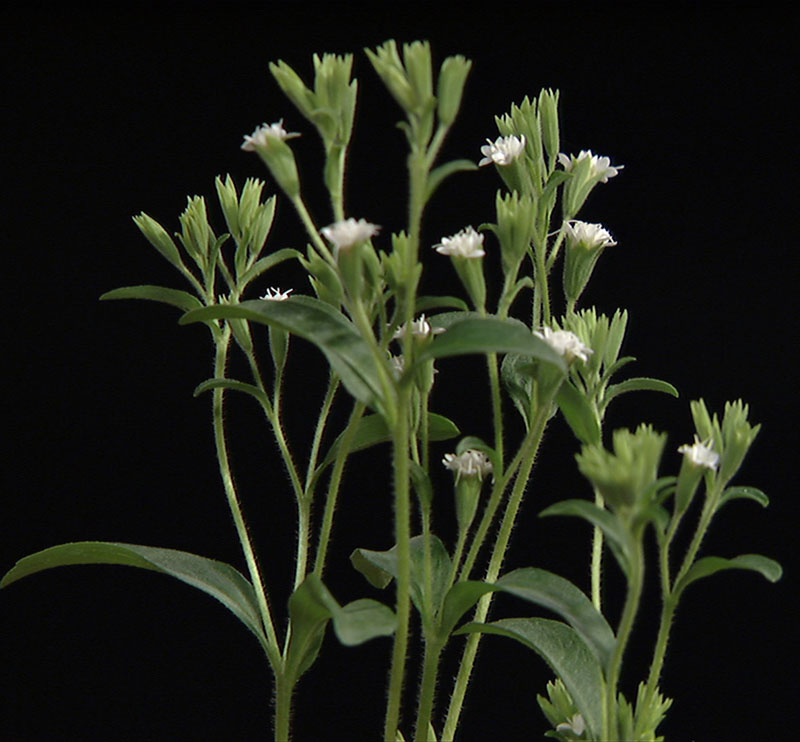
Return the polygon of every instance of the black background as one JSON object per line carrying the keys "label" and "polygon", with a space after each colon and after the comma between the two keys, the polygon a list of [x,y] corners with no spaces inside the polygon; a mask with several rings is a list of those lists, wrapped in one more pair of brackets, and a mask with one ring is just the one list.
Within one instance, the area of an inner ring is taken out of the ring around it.
{"label": "black background", "polygon": [[[98,303],[99,294],[116,286],[151,283],[183,288],[177,274],[142,239],[129,217],[142,209],[174,231],[187,194],[205,194],[218,232],[224,224],[212,198],[215,175],[266,177],[257,158],[239,149],[242,135],[281,117],[304,138],[293,141],[312,211],[321,225],[330,220],[319,181],[321,148],[309,126],[282,96],[268,73],[267,62],[283,58],[308,80],[311,52],[354,52],[361,88],[348,191],[349,213],[384,225],[384,235],[402,228],[405,210],[404,154],[396,107],[359,51],[387,40],[431,39],[436,60],[458,52],[475,60],[462,114],[443,155],[478,159],[481,142],[496,135],[492,117],[545,85],[562,90],[563,150],[592,149],[626,166],[620,175],[594,192],[581,218],[604,223],[620,243],[605,253],[586,301],[609,313],[622,306],[631,312],[626,352],[639,357],[633,373],[664,377],[681,389],[681,400],[642,394],[621,400],[608,419],[612,428],[647,421],[671,434],[663,470],[677,471],[676,446],[692,437],[688,401],[702,395],[713,410],[741,396],[764,427],[737,481],[763,488],[773,499],[767,512],[746,501],[721,513],[705,544],[705,554],[765,553],[782,561],[787,573],[776,586],[748,573],[723,573],[688,592],[679,614],[662,686],[676,702],[663,731],[671,742],[763,739],[792,732],[796,688],[796,531],[799,517],[793,478],[796,452],[796,296],[797,28],[771,6],[547,3],[469,7],[284,2],[279,4],[129,5],[123,11],[36,5],[4,13],[4,371],[3,419],[8,433],[0,514],[0,571],[25,554],[60,542],[99,539],[174,547],[243,567],[214,462],[208,398],[192,399],[194,385],[211,375],[211,348],[204,328],[177,326],[177,311],[147,302]],[[0,737],[10,740],[91,739],[262,740],[270,723],[270,678],[253,639],[224,608],[195,590],[151,573],[108,567],[55,570],[16,584],[0,595],[2,702]],[[344,650],[329,636],[319,662],[301,683],[297,699],[297,739],[379,739],[390,641]],[[276,606],[286,605],[294,514],[271,439],[248,400],[230,399],[229,421],[239,430],[233,460]],[[534,698],[550,676],[540,659],[505,640],[488,639],[483,648],[463,721],[463,740],[538,738],[546,730]],[[539,521],[535,514],[556,499],[587,494],[570,460],[576,444],[557,422],[544,444],[540,469],[507,564],[553,568],[584,586],[588,530],[577,522]],[[341,602],[376,594],[346,562],[352,548],[391,546],[388,449],[376,449],[351,460],[327,582]],[[486,169],[449,180],[430,204],[423,244],[492,218],[497,177]],[[434,404],[470,434],[489,435],[479,361],[442,362]],[[297,342],[287,394],[288,434],[301,451],[320,402],[325,378],[320,355]],[[629,693],[643,674],[659,596],[652,590],[633,643],[624,689]],[[272,247],[303,247],[303,235],[289,207],[279,204]],[[446,262],[432,252],[424,256],[426,290],[459,291]],[[254,286],[254,295],[274,284],[309,294],[301,273],[285,266]],[[437,511],[440,535],[453,537],[445,494]],[[498,599],[496,616],[525,614],[526,605]],[[611,568],[609,593],[619,598],[619,583]]]}

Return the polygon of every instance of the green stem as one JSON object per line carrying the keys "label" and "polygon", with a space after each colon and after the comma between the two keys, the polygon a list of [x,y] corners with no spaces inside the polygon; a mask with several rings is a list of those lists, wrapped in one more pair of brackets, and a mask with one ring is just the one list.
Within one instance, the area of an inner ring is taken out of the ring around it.
{"label": "green stem", "polygon": [[439,661],[443,646],[440,642],[428,639],[425,644],[425,651],[420,689],[415,737],[415,742],[428,742],[428,728],[431,721]]}
{"label": "green stem", "polygon": [[[314,573],[321,577],[324,570],[339,490],[346,460],[349,454],[354,435],[365,410],[365,405],[359,401],[354,407],[343,436],[330,479],[314,568]],[[310,498],[305,499],[310,503]]]}
{"label": "green stem", "polygon": [[294,688],[284,675],[279,674],[276,681],[275,702],[275,715],[274,738],[275,742],[289,742],[290,736],[291,702]]}
{"label": "green stem", "polygon": [[617,640],[608,673],[606,688],[606,705],[604,739],[614,742],[618,739],[617,690],[623,656],[630,636],[638,609],[642,593],[644,570],[644,564],[641,533],[635,533],[633,538],[635,546],[625,603],[617,632]]}
{"label": "green stem", "polygon": [[399,721],[405,670],[405,664],[409,633],[410,603],[410,503],[409,480],[409,427],[407,414],[410,389],[401,389],[393,441],[395,512],[395,537],[398,563],[397,588],[397,628],[394,638],[384,730],[384,742],[395,742]]}
{"label": "green stem", "polygon": [[[591,561],[591,596],[593,605],[598,611],[602,612],[602,597],[601,593],[602,581],[603,534],[602,530],[596,525],[593,530]],[[604,501],[602,496],[595,488],[595,504],[600,508],[604,508]]]}
{"label": "green stem", "polygon": [[[265,629],[269,646],[268,657],[273,669],[276,673],[280,666],[280,651],[266,592],[253,548],[251,543],[231,472],[225,436],[223,406],[224,389],[216,388],[213,393],[213,424],[217,456],[221,475],[228,503],[248,569]],[[221,340],[217,343],[215,358],[215,378],[220,378],[224,376],[231,336],[230,329],[226,327]]]}
{"label": "green stem", "polygon": [[[520,452],[521,463],[494,548],[485,580],[490,583],[495,582],[502,567],[511,533],[518,513],[548,418],[551,399],[539,407],[523,448]],[[481,635],[476,633],[470,635],[463,653],[460,667],[451,699],[442,739],[447,740],[453,739],[458,725],[468,684],[474,664]],[[473,621],[484,622],[488,614],[493,595],[489,593],[480,599]]]}

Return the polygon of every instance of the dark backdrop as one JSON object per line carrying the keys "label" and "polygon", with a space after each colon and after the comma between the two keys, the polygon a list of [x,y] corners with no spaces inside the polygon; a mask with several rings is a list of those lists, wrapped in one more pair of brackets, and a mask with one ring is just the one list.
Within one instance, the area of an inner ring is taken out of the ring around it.
{"label": "dark backdrop", "polygon": [[[796,26],[771,6],[543,3],[423,9],[412,4],[302,3],[231,3],[79,9],[37,4],[4,13],[4,284],[5,346],[3,416],[7,433],[0,517],[0,571],[25,554],[62,541],[101,539],[174,547],[243,566],[215,467],[208,398],[192,399],[193,387],[212,373],[206,330],[176,325],[177,311],[144,302],[97,303],[100,293],[125,284],[154,283],[183,288],[179,276],[142,239],[129,217],[143,209],[173,230],[188,193],[213,197],[213,177],[230,172],[237,182],[265,174],[257,158],[239,150],[242,135],[279,118],[306,136],[294,142],[314,216],[326,223],[318,142],[269,77],[266,63],[281,58],[309,77],[311,52],[356,52],[361,89],[348,192],[350,211],[397,231],[405,218],[404,143],[394,124],[400,114],[359,50],[387,40],[431,39],[436,60],[461,52],[475,61],[462,114],[444,154],[478,159],[481,142],[496,135],[492,117],[545,85],[561,89],[565,152],[590,148],[626,166],[619,177],[594,192],[582,218],[603,222],[620,242],[603,257],[587,299],[609,314],[619,305],[632,314],[626,352],[639,357],[634,372],[669,379],[682,391],[680,401],[644,394],[621,401],[609,420],[613,427],[647,421],[671,433],[665,467],[679,464],[675,448],[692,437],[688,401],[703,395],[713,409],[742,396],[764,428],[738,481],[763,488],[773,499],[767,512],[746,501],[721,514],[705,544],[705,553],[763,552],[783,561],[787,574],[777,586],[745,572],[716,576],[688,593],[677,623],[662,687],[676,702],[665,732],[671,742],[763,739],[793,729],[796,647],[793,637],[798,509],[792,481],[796,438],[795,214],[797,193]],[[261,740],[269,723],[269,676],[256,644],[227,611],[204,595],[165,577],[121,568],[93,567],[41,574],[0,593],[2,701],[0,736],[9,740],[101,739]],[[344,650],[329,636],[321,659],[300,685],[296,738],[378,739],[381,726],[390,641]],[[271,440],[248,401],[231,398],[229,419],[242,433],[233,458],[276,606],[288,598],[287,558],[294,539],[293,512]],[[539,738],[545,728],[535,700],[550,674],[534,655],[498,638],[485,642],[464,719],[463,740]],[[586,495],[570,459],[577,446],[558,423],[545,442],[536,491],[522,516],[508,564],[555,568],[584,585],[588,530],[575,522],[538,521],[536,512],[560,497]],[[375,593],[350,568],[346,557],[356,545],[379,549],[391,546],[388,450],[378,449],[351,460],[328,583],[342,602]],[[423,243],[492,218],[497,176],[487,170],[448,181],[430,205]],[[443,365],[434,402],[468,433],[487,434],[487,407],[472,391],[482,365],[468,360]],[[287,400],[289,435],[298,442],[309,432],[325,381],[320,355],[296,342]],[[292,211],[280,203],[272,243],[275,248],[305,244]],[[650,639],[654,606],[635,635],[626,691],[647,665],[635,652]],[[457,290],[445,261],[426,256],[426,286]],[[258,283],[309,292],[300,274],[287,267]],[[513,615],[525,606],[499,601],[497,615]],[[444,503],[439,520],[444,537],[452,536]],[[221,214],[212,206],[212,220],[222,232]]]}

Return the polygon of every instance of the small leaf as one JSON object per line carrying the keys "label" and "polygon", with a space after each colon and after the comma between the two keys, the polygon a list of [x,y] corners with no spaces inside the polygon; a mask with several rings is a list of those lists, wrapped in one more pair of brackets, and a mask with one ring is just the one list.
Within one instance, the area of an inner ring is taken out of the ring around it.
{"label": "small leaf", "polygon": [[472,633],[483,633],[504,636],[517,640],[540,655],[563,682],[584,718],[590,733],[589,738],[596,738],[602,730],[604,683],[601,667],[596,657],[573,629],[561,622],[542,618],[511,618],[485,624],[471,623],[458,630],[455,634]]}
{"label": "small leaf", "polygon": [[721,496],[718,507],[733,499],[752,499],[763,507],[769,506],[769,498],[764,492],[756,488],[748,486],[736,486],[725,489]]}
{"label": "small leaf", "polygon": [[[376,587],[383,587],[389,583],[392,578],[396,579],[399,572],[396,545],[389,550],[380,552],[363,549],[356,549],[351,556],[351,563],[359,571]],[[437,613],[444,599],[451,568],[451,559],[444,546],[438,537],[430,535],[430,543],[432,578],[432,591],[431,602],[434,615]],[[410,539],[411,575],[411,598],[417,608],[426,620],[431,621],[433,617],[426,615],[424,596],[425,592],[425,536],[419,535]],[[384,578],[389,574],[389,579]]]}
{"label": "small leaf", "polygon": [[686,574],[674,587],[674,595],[679,595],[693,582],[697,580],[723,570],[734,569],[744,569],[758,572],[771,582],[777,582],[782,575],[782,567],[778,562],[762,555],[752,554],[745,554],[730,559],[712,556],[702,558],[695,562]]}
{"label": "small leaf", "polygon": [[439,637],[443,641],[452,633],[456,625],[467,611],[475,605],[482,596],[496,589],[494,585],[477,581],[459,581],[454,584],[446,594],[439,620]]}
{"label": "small leaf", "polygon": [[601,428],[597,414],[584,394],[579,391],[568,379],[560,386],[556,400],[563,415],[578,440],[585,444],[599,444],[601,440]]}
{"label": "small leaf", "polygon": [[477,170],[478,166],[472,160],[460,159],[443,164],[431,171],[428,177],[426,195],[426,200],[430,199],[432,195],[441,183],[448,177],[454,173]]}
{"label": "small leaf", "polygon": [[574,499],[569,499],[550,506],[540,513],[540,517],[559,515],[578,516],[588,521],[602,530],[613,553],[624,573],[629,577],[633,550],[630,535],[616,517],[610,512],[597,506],[589,501]]}
{"label": "small leaf", "polygon": [[677,398],[679,397],[679,392],[673,385],[665,381],[657,379],[645,377],[634,377],[608,387],[604,397],[604,405],[607,405],[611,400],[620,395],[628,392],[641,390],[646,391],[655,391],[665,393]]}
{"label": "small leaf", "polygon": [[[356,452],[392,440],[392,435],[382,415],[373,414],[362,417],[351,439],[350,452]],[[460,432],[455,423],[443,416],[435,413],[428,413],[429,441],[438,441],[450,439],[457,436]],[[334,441],[322,462],[318,466],[314,474],[314,481],[318,478],[326,468],[336,460],[345,433],[341,433]]]}
{"label": "small leaf", "polygon": [[[566,366],[563,358],[544,341],[537,337],[522,323],[490,317],[472,317],[455,321],[420,354],[419,361],[452,356],[480,353],[517,353],[537,358],[554,365],[566,373]],[[436,325],[436,318],[432,318],[432,325]]]}
{"label": "small leaf", "polygon": [[376,637],[391,635],[395,631],[397,623],[396,614],[387,606],[372,599],[359,599],[339,608],[333,615],[335,633],[340,642],[347,646],[355,646]]}
{"label": "small leaf", "polygon": [[255,279],[276,265],[286,260],[294,258],[298,259],[302,259],[303,255],[298,251],[291,248],[283,248],[257,261],[248,269],[244,273],[239,279],[240,288],[243,288]]}
{"label": "small leaf", "polygon": [[186,311],[203,308],[202,304],[197,297],[185,291],[150,285],[139,285],[118,288],[104,293],[100,296],[100,300],[135,299],[151,300],[167,304]]}
{"label": "small leaf", "polygon": [[417,312],[426,312],[431,309],[448,308],[468,311],[468,306],[466,302],[459,298],[450,296],[423,296],[417,298],[415,304],[415,308]]}
{"label": "small leaf", "polygon": [[113,542],[74,542],[51,547],[23,558],[0,580],[0,588],[5,587],[24,577],[46,569],[62,566],[84,564],[114,564],[138,567],[170,575],[199,589],[218,600],[244,623],[266,649],[267,641],[262,628],[260,614],[252,585],[243,575],[230,565],[182,551]]}
{"label": "small leaf", "polygon": [[269,401],[264,391],[254,385],[226,378],[211,378],[199,384],[192,393],[195,398],[206,391],[219,388],[247,393],[256,398],[260,403],[265,404]]}

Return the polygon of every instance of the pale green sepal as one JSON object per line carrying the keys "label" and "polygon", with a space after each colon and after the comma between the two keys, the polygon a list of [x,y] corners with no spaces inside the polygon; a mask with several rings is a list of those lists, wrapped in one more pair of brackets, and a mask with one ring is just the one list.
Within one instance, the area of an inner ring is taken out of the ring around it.
{"label": "pale green sepal", "polygon": [[590,734],[589,739],[597,739],[602,730],[604,690],[605,685],[601,667],[596,657],[574,629],[561,622],[542,618],[512,618],[485,624],[471,623],[457,630],[455,634],[474,633],[494,634],[515,639],[539,654],[563,682],[584,718]]}
{"label": "pale green sepal", "polygon": [[161,225],[143,211],[140,215],[133,217],[133,221],[153,247],[174,266],[181,270],[186,270],[182,261],[177,247],[171,237]]}
{"label": "pale green sepal", "polygon": [[778,562],[762,555],[754,554],[745,554],[730,559],[712,556],[705,557],[696,561],[680,581],[675,585],[673,593],[677,598],[691,583],[697,580],[723,570],[734,569],[744,569],[758,572],[771,582],[776,582],[781,578],[783,570]]}
{"label": "pale green sepal", "polygon": [[12,569],[7,572],[0,582],[1,589],[24,577],[53,567],[88,564],[114,564],[138,567],[167,574],[199,589],[218,600],[244,623],[266,650],[267,644],[254,591],[250,582],[231,565],[182,551],[122,543],[89,541],[60,544],[20,559]]}
{"label": "pale green sepal", "polygon": [[98,298],[102,300],[139,299],[155,301],[174,306],[185,311],[202,308],[203,304],[195,296],[184,291],[152,285],[138,285],[118,288],[104,293]]}
{"label": "pale green sepal", "polygon": [[437,115],[440,123],[449,126],[454,122],[461,104],[464,86],[471,67],[472,62],[461,55],[456,55],[445,59],[440,68],[437,86],[437,94],[438,102]]}

